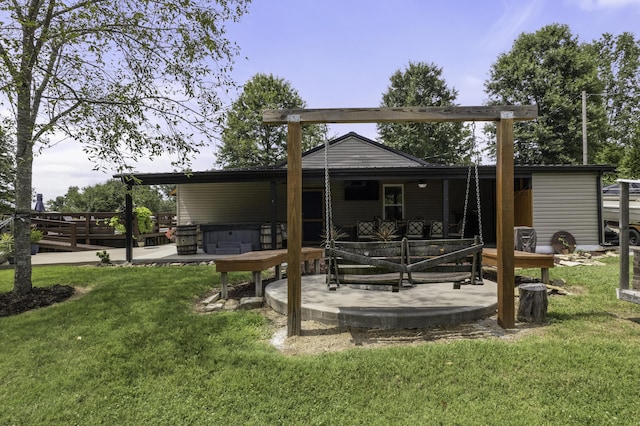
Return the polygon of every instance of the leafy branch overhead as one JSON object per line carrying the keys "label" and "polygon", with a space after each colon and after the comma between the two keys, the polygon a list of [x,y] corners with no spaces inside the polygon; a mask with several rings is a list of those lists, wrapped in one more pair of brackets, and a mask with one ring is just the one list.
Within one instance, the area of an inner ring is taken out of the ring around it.
{"label": "leafy branch overhead", "polygon": [[[217,154],[218,164],[228,168],[241,168],[263,166],[273,166],[286,159],[287,126],[267,126],[262,123],[262,110],[267,109],[288,109],[303,108],[307,105],[289,82],[276,76],[259,73],[255,75],[244,85],[243,90],[238,99],[234,101],[227,115],[222,134],[222,145]],[[306,150],[320,144],[325,141],[327,130],[326,125],[306,125],[303,133],[302,148]]]}
{"label": "leafy branch overhead", "polygon": [[[15,289],[21,293],[31,288],[28,235],[34,149],[46,147],[54,135],[57,140],[64,136],[83,145],[85,152],[94,160],[96,169],[123,172],[130,170],[134,160],[168,154],[176,167],[186,168],[192,155],[216,135],[221,117],[222,104],[218,94],[233,86],[230,74],[239,47],[226,37],[226,23],[237,21],[246,11],[249,0],[183,1],[154,0],[72,1],[45,0],[0,2],[0,94],[2,101],[14,114],[16,138],[15,208],[20,220],[16,222],[16,258],[25,260],[16,262]],[[196,132],[202,137],[192,138]]]}

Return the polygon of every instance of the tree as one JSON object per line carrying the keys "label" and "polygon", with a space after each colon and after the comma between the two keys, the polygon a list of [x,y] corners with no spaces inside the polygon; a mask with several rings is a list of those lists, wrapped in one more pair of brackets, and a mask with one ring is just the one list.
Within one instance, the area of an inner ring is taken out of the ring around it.
{"label": "tree", "polygon": [[[582,164],[582,131],[581,94],[583,90],[589,93],[601,93],[603,88],[598,78],[595,58],[590,53],[588,46],[582,45],[566,25],[554,24],[543,27],[535,33],[523,33],[515,41],[510,52],[500,55],[490,69],[490,77],[485,83],[486,92],[489,96],[489,103],[505,105],[520,104],[538,104],[538,120],[514,123],[515,162],[519,164]],[[590,110],[589,154],[591,159],[605,138],[604,109],[593,104]],[[490,153],[495,157],[495,144]]]}
{"label": "tree", "polygon": [[[121,210],[125,204],[125,198],[128,186],[116,179],[110,179],[104,183],[87,186],[81,189],[76,186],[70,186],[64,197],[60,196],[47,202],[50,210],[65,212],[113,212]],[[176,209],[175,200],[170,197],[164,186],[145,186],[137,185],[130,189],[134,205],[147,207],[153,212],[175,213]]]}
{"label": "tree", "polygon": [[[286,159],[287,126],[267,126],[262,123],[262,111],[266,109],[288,109],[303,108],[307,105],[288,81],[274,76],[259,73],[252,77],[244,86],[243,91],[233,104],[227,115],[222,135],[222,145],[217,154],[217,163],[226,168],[240,168],[262,166],[272,166]],[[327,129],[326,125],[306,125],[303,132],[302,149],[306,150],[323,142],[326,137]]]}
{"label": "tree", "polygon": [[[472,140],[470,130],[462,123],[381,123],[377,126],[381,141],[385,144],[427,161],[448,164],[465,164],[471,161]],[[386,93],[383,94],[382,107],[454,106],[457,95],[457,90],[448,87],[442,75],[442,69],[434,64],[410,62],[408,66],[404,71],[398,70],[390,78],[391,83]]]}
{"label": "tree", "polygon": [[188,164],[189,157],[205,144],[192,138],[194,128],[204,135],[203,140],[215,133],[210,123],[217,123],[221,105],[216,89],[232,84],[228,76],[238,47],[225,37],[225,22],[237,20],[245,11],[249,0],[183,1],[157,0],[68,0],[15,0],[0,3],[0,90],[5,104],[14,114],[16,133],[16,220],[14,224],[16,264],[14,279],[14,292],[26,293],[32,288],[29,234],[33,152],[36,144],[48,145],[49,137],[63,135],[83,144],[84,150],[96,160],[96,169],[112,166],[119,172],[131,171],[131,162],[141,156],[151,157],[164,153],[174,155],[176,167]]}
{"label": "tree", "polygon": [[[606,143],[596,155],[596,162],[620,165],[618,171],[619,177],[636,178],[640,176],[640,169],[638,160],[640,156],[638,138],[640,131],[640,122],[638,118],[640,114],[640,43],[631,33],[625,32],[615,37],[607,33],[603,34],[601,38],[593,42],[591,46],[592,53],[598,62],[598,73],[604,87],[604,92],[595,96],[593,102],[597,105],[605,105],[608,128],[606,136]],[[591,114],[588,114],[589,121],[591,125]]]}

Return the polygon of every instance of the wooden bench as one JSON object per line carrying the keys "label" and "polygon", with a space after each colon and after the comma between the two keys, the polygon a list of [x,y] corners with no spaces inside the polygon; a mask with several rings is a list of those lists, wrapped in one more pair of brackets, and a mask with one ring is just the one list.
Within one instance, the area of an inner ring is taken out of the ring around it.
{"label": "wooden bench", "polygon": [[460,288],[461,283],[468,281],[472,284],[481,283],[480,268],[480,254],[483,246],[475,239],[409,240],[405,238],[399,241],[361,242],[347,242],[335,241],[333,247],[328,249],[330,262],[328,286],[330,290],[336,290],[341,283],[374,284],[391,284],[393,293],[399,291],[401,287],[412,287],[416,284],[447,282],[454,282],[454,288]]}
{"label": "wooden bench", "polygon": [[[546,254],[532,253],[514,250],[514,267],[523,268],[541,268],[541,279],[544,284],[549,284],[550,280],[549,269],[555,267],[554,259],[554,255],[550,254]],[[493,248],[483,248],[482,255],[482,261],[483,265],[497,266],[497,249]]]}
{"label": "wooden bench", "polygon": [[[253,273],[257,297],[263,297],[261,272],[275,266],[275,273],[276,279],[281,279],[281,264],[287,262],[287,249],[272,250],[253,251],[218,259],[215,261],[216,267],[216,271],[221,273],[221,299],[228,299],[228,272],[249,271]],[[320,248],[303,247],[301,253],[301,259],[305,264],[305,270],[308,271],[309,267],[309,262],[314,261],[313,274],[319,273],[320,265],[320,261],[324,256],[324,250]]]}
{"label": "wooden bench", "polygon": [[334,241],[332,247],[328,249],[329,263],[329,278],[327,283],[329,290],[335,291],[341,283],[356,282],[360,283],[392,285],[392,291],[397,292],[402,285],[406,271],[404,245],[403,241],[348,242],[340,241]]}

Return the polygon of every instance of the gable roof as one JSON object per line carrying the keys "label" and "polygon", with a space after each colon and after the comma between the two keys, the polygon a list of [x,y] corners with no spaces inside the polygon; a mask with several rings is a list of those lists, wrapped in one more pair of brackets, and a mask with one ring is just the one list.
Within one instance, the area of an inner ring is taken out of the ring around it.
{"label": "gable roof", "polygon": [[[418,158],[362,136],[354,132],[348,133],[329,142],[328,161],[330,168],[374,168],[397,167],[421,167],[433,165]],[[325,145],[320,145],[302,154],[302,169],[308,169],[324,168],[325,159],[324,157]]]}

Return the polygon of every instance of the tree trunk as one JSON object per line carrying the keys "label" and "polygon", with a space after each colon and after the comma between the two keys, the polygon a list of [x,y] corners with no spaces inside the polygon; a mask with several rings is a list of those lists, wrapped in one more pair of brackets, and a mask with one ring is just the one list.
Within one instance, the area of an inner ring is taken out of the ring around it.
{"label": "tree trunk", "polygon": [[[33,146],[32,142],[34,117],[37,113],[37,105],[32,112],[31,97],[31,71],[23,61],[23,68],[16,83],[18,87],[16,129],[16,147],[15,214],[14,223],[15,257],[14,288],[15,293],[28,293],[32,288],[32,276],[30,246],[31,205],[32,182]],[[26,51],[25,56],[29,57]]]}
{"label": "tree trunk", "polygon": [[542,323],[546,321],[546,316],[548,304],[547,289],[544,284],[522,284],[518,286],[519,290],[519,306],[517,314],[518,321],[527,322]]}

